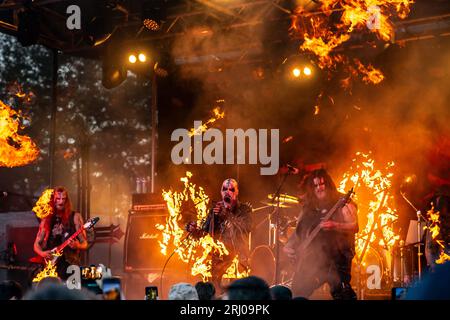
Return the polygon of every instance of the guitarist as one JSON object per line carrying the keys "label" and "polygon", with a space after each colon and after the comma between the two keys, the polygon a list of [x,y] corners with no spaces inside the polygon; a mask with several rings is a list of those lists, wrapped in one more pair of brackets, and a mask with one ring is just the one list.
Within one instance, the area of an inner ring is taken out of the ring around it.
{"label": "guitarist", "polygon": [[[52,256],[51,250],[61,244],[74,233],[83,226],[84,222],[80,213],[72,211],[71,204],[67,190],[63,187],[55,187],[50,203],[53,207],[53,213],[40,221],[39,229],[34,244],[34,250],[40,257],[51,260]],[[80,258],[81,260],[80,250],[86,250],[88,247],[86,232],[84,229],[63,251],[63,255],[57,261],[57,271],[60,278],[65,279],[67,275],[66,272],[67,267],[72,264],[76,265],[80,265]]]}
{"label": "guitarist", "polygon": [[[289,239],[283,250],[296,265],[292,286],[294,295],[308,298],[314,291],[325,283],[329,285],[333,299],[356,299],[356,295],[350,284],[351,276],[351,265],[355,252],[355,235],[358,231],[357,208],[353,202],[347,203],[335,211],[328,221],[322,221],[324,217],[343,195],[338,192],[335,184],[325,169],[319,169],[311,172],[309,176],[304,180],[304,200],[301,212],[298,219],[296,231]],[[320,230],[307,247],[299,254],[302,243],[315,228],[320,225]]]}

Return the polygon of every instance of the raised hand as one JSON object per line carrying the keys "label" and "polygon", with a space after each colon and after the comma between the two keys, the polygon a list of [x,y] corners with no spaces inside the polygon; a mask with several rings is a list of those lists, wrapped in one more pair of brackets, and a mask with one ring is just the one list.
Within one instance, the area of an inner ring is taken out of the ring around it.
{"label": "raised hand", "polygon": [[215,215],[223,215],[223,211],[224,205],[222,201],[218,201],[213,209],[213,211]]}

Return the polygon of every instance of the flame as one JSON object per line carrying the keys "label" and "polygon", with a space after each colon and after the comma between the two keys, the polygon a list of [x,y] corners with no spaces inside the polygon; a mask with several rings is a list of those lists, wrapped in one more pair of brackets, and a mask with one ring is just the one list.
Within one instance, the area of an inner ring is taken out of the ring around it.
{"label": "flame", "polygon": [[393,206],[394,198],[390,193],[391,181],[393,174],[390,170],[394,167],[394,162],[389,162],[382,171],[375,168],[375,162],[371,157],[371,152],[367,153],[357,152],[351,167],[343,176],[338,189],[341,193],[353,186],[357,191],[354,199],[360,209],[358,214],[361,219],[363,213],[360,208],[367,206],[367,222],[365,228],[358,233],[355,249],[360,261],[363,261],[366,253],[370,246],[377,244],[392,253],[392,249],[399,237],[393,230],[393,224],[399,218],[396,210]]}
{"label": "flame", "polygon": [[16,132],[23,127],[19,125],[20,121],[19,121],[23,116],[12,109],[1,101],[0,102],[0,166],[11,167],[22,166],[33,162],[39,156],[39,151],[34,142],[27,136],[21,136]]}
{"label": "flame", "polygon": [[[335,53],[339,47],[351,39],[351,35],[356,32],[364,32],[373,34],[382,41],[387,42],[393,41],[394,35],[394,28],[390,18],[396,15],[401,19],[405,19],[409,13],[412,0],[321,0],[320,12],[306,13],[299,7],[294,12],[289,31],[303,42],[300,47],[301,52],[311,52],[316,56],[319,67],[323,69],[335,69],[336,65],[340,63],[347,67],[347,72],[362,75],[363,82],[377,84],[385,78],[382,72],[370,65],[365,66],[357,59],[352,59],[357,67],[351,66],[352,61],[344,55]],[[348,89],[350,78],[346,77],[343,86]]]}
{"label": "flame", "polygon": [[196,215],[196,223],[198,227],[201,227],[207,217],[208,211],[209,198],[202,187],[198,187],[188,180],[193,177],[191,172],[186,172],[186,176],[179,179],[184,185],[184,190],[180,192],[170,190],[162,192],[163,198],[166,202],[169,213],[165,225],[157,224],[156,228],[162,232],[162,239],[159,243],[162,255],[167,255],[169,246],[173,245],[174,249],[181,261],[188,263],[195,261],[191,268],[191,276],[201,275],[204,282],[212,277],[211,271],[212,267],[211,255],[213,254],[220,257],[229,255],[229,251],[223,243],[213,239],[208,233],[198,239],[191,237],[186,237],[184,229],[179,224],[182,218],[182,206],[189,202],[194,204]]}
{"label": "flame", "polygon": [[9,83],[8,89],[7,87],[9,93],[14,96],[21,100],[22,103],[28,104],[32,101],[35,96],[35,95],[32,91],[26,92],[23,89],[22,85],[16,81],[10,84]]}
{"label": "flame", "polygon": [[383,81],[384,77],[383,73],[379,70],[375,68],[372,65],[364,66],[361,62],[357,61],[356,62],[359,72],[363,75],[362,80],[366,83],[370,84],[368,83],[378,84]]}
{"label": "flame", "polygon": [[440,234],[440,212],[438,211],[434,211],[434,206],[432,202],[431,207],[431,209],[427,211],[427,214],[429,218],[429,225],[425,227],[425,229],[429,229],[431,233],[432,237],[433,240],[439,245],[440,249],[440,255],[435,261],[436,264],[442,264],[447,261],[450,261],[450,257],[445,251],[446,247],[444,241],[438,238]]}
{"label": "flame", "polygon": [[[212,117],[199,127],[197,128],[192,128],[189,133],[190,138],[191,137],[195,135],[199,135],[206,131],[211,125],[212,124],[218,120],[224,118],[226,112],[222,111],[220,107],[215,107],[212,111],[213,114]],[[217,100],[218,103],[223,102],[223,100]]]}
{"label": "flame", "polygon": [[53,189],[46,189],[41,195],[32,210],[36,215],[38,218],[42,219],[53,214],[53,208],[52,201]]}
{"label": "flame", "polygon": [[48,261],[46,266],[42,271],[38,273],[32,281],[33,282],[39,282],[43,279],[49,277],[54,277],[58,278],[59,277],[57,272],[56,269],[56,265],[53,264],[52,261]]}
{"label": "flame", "polygon": [[239,272],[239,259],[238,255],[236,255],[233,260],[233,261],[229,267],[228,267],[223,276],[223,278],[230,279],[237,279],[247,277],[250,275],[250,269],[248,268],[242,272]]}

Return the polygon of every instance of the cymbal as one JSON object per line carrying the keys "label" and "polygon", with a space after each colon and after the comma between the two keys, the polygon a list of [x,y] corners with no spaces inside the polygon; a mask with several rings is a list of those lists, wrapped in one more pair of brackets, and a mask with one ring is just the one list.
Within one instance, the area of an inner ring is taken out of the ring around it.
{"label": "cymbal", "polygon": [[[265,201],[261,201],[262,204],[272,207],[278,207],[278,203],[276,202]],[[281,202],[280,201],[279,207],[282,208],[291,208],[294,206]]]}
{"label": "cymbal", "polygon": [[[280,202],[283,203],[298,204],[299,202],[299,198],[297,197],[286,194],[280,194]],[[278,196],[277,198],[274,194],[270,194],[266,197],[270,200],[274,200],[274,202],[277,202],[278,200]]]}

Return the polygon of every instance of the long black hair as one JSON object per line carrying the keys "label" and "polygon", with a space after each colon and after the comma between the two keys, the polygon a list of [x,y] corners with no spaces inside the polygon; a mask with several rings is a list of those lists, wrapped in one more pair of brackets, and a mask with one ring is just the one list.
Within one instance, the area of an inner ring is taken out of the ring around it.
{"label": "long black hair", "polygon": [[325,187],[327,192],[327,196],[326,201],[329,202],[335,202],[339,197],[339,193],[334,182],[331,177],[325,169],[321,168],[322,169],[317,169],[311,172],[306,178],[303,183],[302,188],[306,195],[306,205],[313,206],[317,206],[318,200],[315,194],[315,190],[314,179],[319,178],[324,178]]}

